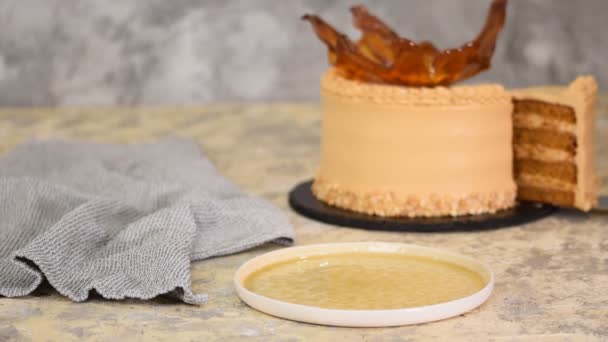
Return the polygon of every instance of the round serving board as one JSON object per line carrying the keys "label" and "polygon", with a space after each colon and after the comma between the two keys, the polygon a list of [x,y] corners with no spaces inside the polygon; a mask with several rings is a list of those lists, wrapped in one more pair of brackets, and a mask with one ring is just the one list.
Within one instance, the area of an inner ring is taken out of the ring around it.
{"label": "round serving board", "polygon": [[297,212],[306,217],[322,222],[340,226],[373,230],[394,231],[429,232],[479,231],[509,227],[531,222],[548,216],[557,211],[556,207],[539,203],[519,202],[514,208],[498,212],[494,214],[474,215],[455,217],[417,218],[397,217],[391,218],[367,215],[341,209],[327,205],[314,197],[311,190],[312,181],[307,181],[297,185],[289,194],[289,204]]}

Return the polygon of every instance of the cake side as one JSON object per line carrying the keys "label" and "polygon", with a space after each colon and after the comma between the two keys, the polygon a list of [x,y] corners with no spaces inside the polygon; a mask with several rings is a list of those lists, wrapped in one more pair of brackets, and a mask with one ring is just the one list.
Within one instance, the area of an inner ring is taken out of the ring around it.
{"label": "cake side", "polygon": [[322,99],[323,107],[321,161],[312,189],[316,197],[329,204],[354,211],[381,216],[442,216],[490,213],[513,206],[516,192],[512,171],[512,130],[511,117],[512,107],[510,95],[499,85],[466,86],[449,88],[411,88],[362,83],[345,79],[331,69],[322,80]]}
{"label": "cake side", "polygon": [[595,117],[595,100],[597,85],[593,77],[579,77],[567,87],[544,87],[516,90],[512,92],[514,107],[513,117],[514,133],[514,173],[518,188],[518,198],[525,200],[538,201],[566,207],[575,207],[585,211],[590,210],[597,200],[597,177],[595,173],[595,153],[593,141],[593,128]]}
{"label": "cake side", "polygon": [[339,184],[327,182],[317,176],[311,188],[315,197],[330,205],[357,212],[386,217],[423,217],[456,216],[491,213],[513,207],[516,195],[515,187],[488,192],[471,192],[458,195],[437,193],[417,195],[416,194],[404,195],[388,190],[378,190],[360,191],[352,190]]}
{"label": "cake side", "polygon": [[598,205],[598,200],[600,184],[596,166],[596,152],[594,140],[594,132],[596,117],[598,84],[594,77],[590,76],[585,76],[578,78],[570,84],[568,91],[576,101],[577,115],[577,152],[576,161],[579,171],[577,181],[577,188],[575,202],[575,206],[581,210],[588,211]]}

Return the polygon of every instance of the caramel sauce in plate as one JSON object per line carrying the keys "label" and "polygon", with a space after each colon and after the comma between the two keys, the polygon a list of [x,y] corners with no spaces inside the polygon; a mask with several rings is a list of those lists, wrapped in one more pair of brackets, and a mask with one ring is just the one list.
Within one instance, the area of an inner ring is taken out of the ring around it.
{"label": "caramel sauce in plate", "polygon": [[460,265],[430,258],[393,253],[369,253],[357,252],[351,253],[320,255],[288,260],[269,265],[249,275],[244,282],[245,288],[260,295],[286,302],[329,309],[358,310],[379,310],[409,308],[436,304],[450,301],[471,295],[482,289],[487,283],[479,273]]}

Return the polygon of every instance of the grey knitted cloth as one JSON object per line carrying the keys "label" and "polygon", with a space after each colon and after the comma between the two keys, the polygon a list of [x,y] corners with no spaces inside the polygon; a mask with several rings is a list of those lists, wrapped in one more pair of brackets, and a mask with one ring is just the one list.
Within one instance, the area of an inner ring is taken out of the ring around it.
{"label": "grey knitted cloth", "polygon": [[110,145],[75,142],[45,141],[25,143],[0,159],[0,296],[24,296],[35,290],[45,278],[60,293],[76,301],[86,300],[92,290],[109,299],[137,298],[148,299],[164,294],[176,296],[187,303],[198,304],[207,300],[206,295],[193,293],[191,289],[190,261],[237,252],[267,242],[290,243],[293,238],[293,230],[284,214],[267,201],[248,196],[219,174],[195,143],[186,140],[168,139],[156,143],[135,145]]}

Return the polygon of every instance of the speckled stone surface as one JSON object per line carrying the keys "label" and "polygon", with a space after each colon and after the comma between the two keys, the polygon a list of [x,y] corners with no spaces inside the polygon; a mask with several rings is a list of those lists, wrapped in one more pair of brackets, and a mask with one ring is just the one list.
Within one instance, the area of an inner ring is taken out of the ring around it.
{"label": "speckled stone surface", "polygon": [[[325,327],[298,323],[275,318],[250,309],[235,294],[231,281],[234,272],[241,263],[274,247],[268,246],[244,253],[195,263],[193,267],[193,288],[210,294],[209,302],[199,307],[176,303],[166,299],[112,302],[97,298],[83,303],[73,303],[48,289],[41,290],[34,296],[12,299],[0,298],[0,341],[64,341],[85,339],[103,341],[136,340],[154,341],[159,340],[228,341],[243,339],[255,341],[308,341],[312,340],[355,341],[461,340],[608,341],[608,215],[562,211],[555,216],[522,227],[475,233],[429,234],[374,232],[334,227],[305,219],[288,209],[286,195],[293,185],[312,176],[318,161],[319,129],[319,107],[312,105],[275,104],[246,106],[216,106],[196,108],[118,109],[0,110],[0,154],[29,138],[72,138],[106,142],[131,142],[148,141],[171,134],[196,139],[223,173],[248,191],[268,198],[289,212],[296,229],[299,244],[345,241],[388,241],[412,243],[443,248],[470,255],[491,265],[496,275],[496,288],[488,302],[472,312],[459,317],[424,325],[397,328],[357,329]],[[598,120],[599,166],[604,184],[608,183],[608,106],[602,101]],[[602,192],[608,193],[605,185]]]}

